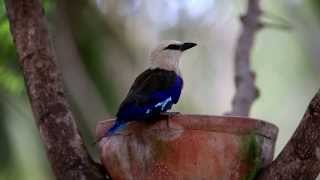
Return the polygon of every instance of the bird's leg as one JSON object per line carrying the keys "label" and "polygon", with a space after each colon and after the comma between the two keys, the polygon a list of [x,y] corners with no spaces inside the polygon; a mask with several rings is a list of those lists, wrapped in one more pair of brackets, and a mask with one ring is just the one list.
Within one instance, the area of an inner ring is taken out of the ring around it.
{"label": "bird's leg", "polygon": [[161,112],[160,115],[164,116],[168,116],[166,117],[171,118],[182,113],[178,112]]}
{"label": "bird's leg", "polygon": [[173,117],[177,115],[182,114],[179,112],[166,112],[170,114],[168,115],[171,117]]}
{"label": "bird's leg", "polygon": [[169,122],[170,118],[171,118],[181,113],[179,112],[161,112],[160,114],[161,116],[165,116],[166,118],[167,129],[168,128],[170,128],[170,126]]}
{"label": "bird's leg", "polygon": [[170,116],[168,116],[166,120],[166,124],[168,129],[170,128],[170,126],[169,122]]}

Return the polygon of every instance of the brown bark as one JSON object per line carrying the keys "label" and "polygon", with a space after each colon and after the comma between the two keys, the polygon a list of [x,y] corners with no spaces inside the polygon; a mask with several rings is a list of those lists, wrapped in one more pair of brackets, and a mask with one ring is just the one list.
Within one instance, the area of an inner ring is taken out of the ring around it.
{"label": "brown bark", "polygon": [[[319,175],[320,169],[320,133],[319,129],[320,125],[320,90],[315,96],[311,102],[300,124],[292,137],[280,154],[268,167],[262,169],[257,179],[260,180],[313,180]],[[250,69],[250,51],[251,51],[255,34],[261,27],[276,27],[272,24],[262,23],[258,20],[262,13],[259,4],[259,0],[248,0],[248,9],[246,14],[241,18],[243,26],[243,31],[239,38],[236,51],[235,64],[235,79],[237,91],[233,101],[232,112],[228,114],[239,115],[243,115],[248,116],[252,103],[258,96],[258,91],[254,84],[254,74]]]}
{"label": "brown bark", "polygon": [[262,180],[314,180],[319,175],[320,169],[320,133],[319,129],[320,125],[320,89],[312,100],[309,105],[300,124],[293,135],[290,140],[282,151],[276,159],[272,162],[270,166],[263,170],[260,175],[257,179]]}
{"label": "brown bark", "polygon": [[99,179],[105,179],[103,174],[100,170],[99,166],[92,161],[84,146],[68,104],[66,100],[61,81],[61,77],[55,63],[55,55],[48,37],[47,23],[44,15],[44,11],[39,0],[5,0],[6,4],[11,30],[20,60],[19,61],[23,71],[28,93],[35,119],[38,127],[56,178],[60,180]]}
{"label": "brown bark", "polygon": [[229,115],[248,116],[253,102],[258,97],[259,93],[257,88],[254,83],[255,83],[255,75],[252,71],[250,67],[250,60],[251,52],[254,41],[255,36],[257,31],[262,27],[259,19],[262,12],[259,5],[259,0],[248,0],[248,4],[247,11],[245,15],[241,16],[242,28],[243,28],[238,40],[237,43],[235,55],[235,63],[234,67],[235,71],[235,80],[236,92],[232,102],[232,108],[231,112],[226,113]]}

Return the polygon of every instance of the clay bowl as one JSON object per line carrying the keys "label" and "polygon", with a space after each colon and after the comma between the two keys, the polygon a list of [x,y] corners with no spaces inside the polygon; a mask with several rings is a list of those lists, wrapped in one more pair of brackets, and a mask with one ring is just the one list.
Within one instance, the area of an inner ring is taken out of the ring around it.
{"label": "clay bowl", "polygon": [[[274,149],[278,128],[270,123],[245,117],[217,116],[191,115],[180,115],[182,114],[171,117],[168,122],[167,119],[160,119],[153,122],[133,123],[129,124],[127,128],[116,135],[102,138],[99,144],[102,162],[104,166],[110,174],[113,179],[118,180],[130,179],[131,180],[176,180],[174,179],[193,180],[234,180],[253,179],[259,170],[261,168],[269,164],[273,160]],[[113,120],[98,122],[96,133],[98,138],[102,136],[113,124]]]}

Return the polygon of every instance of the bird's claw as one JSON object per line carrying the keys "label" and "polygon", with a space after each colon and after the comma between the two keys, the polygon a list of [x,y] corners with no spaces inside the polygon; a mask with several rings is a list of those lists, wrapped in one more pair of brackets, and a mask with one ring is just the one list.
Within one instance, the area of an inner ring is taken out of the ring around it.
{"label": "bird's claw", "polygon": [[171,118],[180,114],[182,113],[179,112],[161,112],[160,115],[163,116],[168,116],[166,117]]}
{"label": "bird's claw", "polygon": [[180,112],[163,112],[159,114],[161,115],[159,116],[165,116],[166,118],[167,129],[168,128],[170,128],[170,123],[169,122],[170,118],[174,117],[175,116],[180,114]]}

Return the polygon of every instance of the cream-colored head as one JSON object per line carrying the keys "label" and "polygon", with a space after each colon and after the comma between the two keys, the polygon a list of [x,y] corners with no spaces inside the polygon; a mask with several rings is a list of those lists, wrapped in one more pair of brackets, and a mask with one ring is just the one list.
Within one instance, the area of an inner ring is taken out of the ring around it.
{"label": "cream-colored head", "polygon": [[182,54],[184,51],[193,47],[197,45],[194,43],[185,43],[173,40],[168,40],[162,42],[158,45],[156,49],[151,52],[150,59],[151,62],[150,69],[153,69],[158,68],[167,70],[174,71],[177,73],[180,73],[179,68],[180,58]]}

